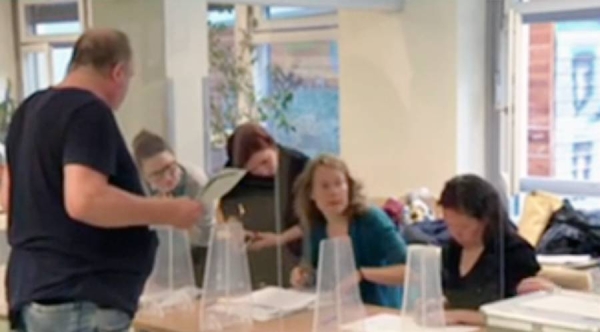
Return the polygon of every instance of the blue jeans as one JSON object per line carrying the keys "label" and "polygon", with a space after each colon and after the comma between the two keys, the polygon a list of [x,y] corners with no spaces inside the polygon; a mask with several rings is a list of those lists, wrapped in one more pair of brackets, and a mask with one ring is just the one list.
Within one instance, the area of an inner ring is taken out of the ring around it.
{"label": "blue jeans", "polygon": [[16,332],[124,332],[128,331],[131,324],[131,318],[124,312],[117,310],[100,308],[95,304],[88,302],[78,302],[53,305],[44,305],[33,303],[27,306],[22,310],[21,319],[21,325]]}

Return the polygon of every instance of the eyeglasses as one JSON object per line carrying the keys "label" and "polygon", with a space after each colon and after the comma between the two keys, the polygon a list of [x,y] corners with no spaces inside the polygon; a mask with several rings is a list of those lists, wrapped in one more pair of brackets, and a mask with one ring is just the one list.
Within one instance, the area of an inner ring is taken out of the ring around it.
{"label": "eyeglasses", "polygon": [[176,173],[179,167],[178,163],[174,161],[160,169],[149,174],[149,178],[154,181],[159,181],[163,179],[168,176],[174,176]]}

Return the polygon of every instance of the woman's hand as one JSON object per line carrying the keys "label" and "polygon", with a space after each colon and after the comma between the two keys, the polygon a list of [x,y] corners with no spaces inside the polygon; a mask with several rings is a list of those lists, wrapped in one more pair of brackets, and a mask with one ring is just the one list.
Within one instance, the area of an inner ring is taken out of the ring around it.
{"label": "woman's hand", "polygon": [[445,310],[445,322],[447,326],[458,325],[481,326],[485,326],[485,319],[484,315],[480,312],[472,310]]}
{"label": "woman's hand", "polygon": [[431,298],[429,299],[414,299],[415,303],[407,304],[407,306],[412,308],[412,312],[415,322],[419,325],[430,327],[440,327],[444,326],[444,298],[435,299]]}
{"label": "woman's hand", "polygon": [[531,293],[542,291],[551,291],[559,287],[547,279],[540,277],[533,277],[522,280],[517,287],[517,293],[521,295]]}
{"label": "woman's hand", "polygon": [[292,270],[290,278],[290,283],[293,288],[300,289],[308,287],[312,278],[312,271],[306,267],[302,266],[297,266]]}
{"label": "woman's hand", "polygon": [[448,310],[444,312],[445,316],[445,321],[446,325],[450,326],[455,325],[459,325],[464,323],[464,314],[462,311],[458,310]]}
{"label": "woman's hand", "polygon": [[259,251],[266,248],[274,247],[281,243],[280,236],[274,233],[270,232],[258,232],[254,234],[252,239],[248,245],[248,249],[252,251]]}

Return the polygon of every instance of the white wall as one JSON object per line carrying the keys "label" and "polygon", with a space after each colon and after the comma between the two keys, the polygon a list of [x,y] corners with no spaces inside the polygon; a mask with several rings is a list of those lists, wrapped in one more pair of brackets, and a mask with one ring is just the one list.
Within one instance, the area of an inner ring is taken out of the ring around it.
{"label": "white wall", "polygon": [[208,74],[208,66],[206,2],[197,0],[93,0],[91,8],[91,26],[96,27],[107,27],[120,29],[128,34],[133,47],[135,67],[135,74],[128,97],[118,114],[118,119],[127,140],[130,143],[134,135],[142,129],[149,129],[170,140],[176,153],[183,161],[204,167],[204,124],[202,94],[202,79]]}
{"label": "white wall", "polygon": [[135,72],[128,96],[121,108],[117,113],[118,121],[129,146],[133,137],[142,129],[151,130],[161,135],[167,136],[167,81],[165,69],[164,15],[163,0],[92,0],[91,5],[91,26],[96,27],[103,27],[120,29],[129,35],[134,54]]}
{"label": "white wall", "polygon": [[166,42],[166,71],[171,87],[170,104],[172,113],[169,130],[169,135],[173,143],[176,154],[188,163],[204,167],[206,162],[208,151],[204,151],[205,141],[208,137],[205,125],[203,95],[204,91],[203,80],[208,74],[208,40],[207,7],[206,2],[195,0],[164,0],[165,12],[165,20],[164,27]]}
{"label": "white wall", "polygon": [[[342,156],[347,160],[358,177],[366,183],[369,196],[399,195],[408,190],[424,186],[438,192],[446,180],[460,170],[483,172],[483,141],[477,142],[481,130],[472,133],[471,123],[476,122],[478,127],[483,126],[483,103],[469,99],[469,94],[483,91],[482,78],[475,78],[482,73],[484,46],[477,47],[479,35],[469,30],[483,28],[478,20],[463,19],[468,11],[482,9],[473,4],[480,0],[408,0],[404,11],[396,13],[342,11],[340,15],[340,48],[341,138]],[[476,68],[461,73],[469,63]]]}
{"label": "white wall", "polygon": [[485,168],[485,142],[486,74],[485,47],[486,49],[486,1],[476,0],[458,0],[458,12],[457,67],[458,97],[457,110],[458,114],[457,119],[457,149],[458,157],[457,173],[473,172],[483,175]]}
{"label": "white wall", "polygon": [[13,92],[16,92],[16,88],[18,83],[16,55],[14,35],[13,16],[12,6],[10,1],[0,1],[0,44],[2,48],[0,52],[0,79],[9,78],[9,79],[13,85]]}

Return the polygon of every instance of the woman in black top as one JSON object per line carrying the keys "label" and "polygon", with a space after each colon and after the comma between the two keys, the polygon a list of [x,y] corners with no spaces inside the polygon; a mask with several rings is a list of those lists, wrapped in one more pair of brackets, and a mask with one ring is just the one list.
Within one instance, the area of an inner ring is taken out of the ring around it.
{"label": "woman in black top", "polygon": [[[250,267],[255,287],[282,284],[287,278],[281,277],[289,275],[302,253],[302,231],[299,225],[299,220],[293,212],[293,184],[303,170],[309,159],[301,152],[279,145],[259,123],[246,123],[237,127],[228,141],[227,148],[229,160],[226,166],[246,169],[248,173],[232,190],[221,199],[220,208],[224,219],[234,218],[239,219],[253,240],[248,244]],[[282,252],[278,253],[278,244],[287,244],[282,247]],[[283,273],[274,273],[275,269]]]}
{"label": "woman in black top", "polygon": [[446,320],[448,324],[484,325],[483,316],[478,311],[480,305],[517,295],[517,289],[523,281],[536,275],[540,269],[534,249],[517,234],[498,193],[490,183],[475,175],[464,175],[455,177],[446,183],[439,202],[443,210],[444,218],[451,236],[451,241],[443,250],[442,258],[443,272],[443,286],[447,304]]}

